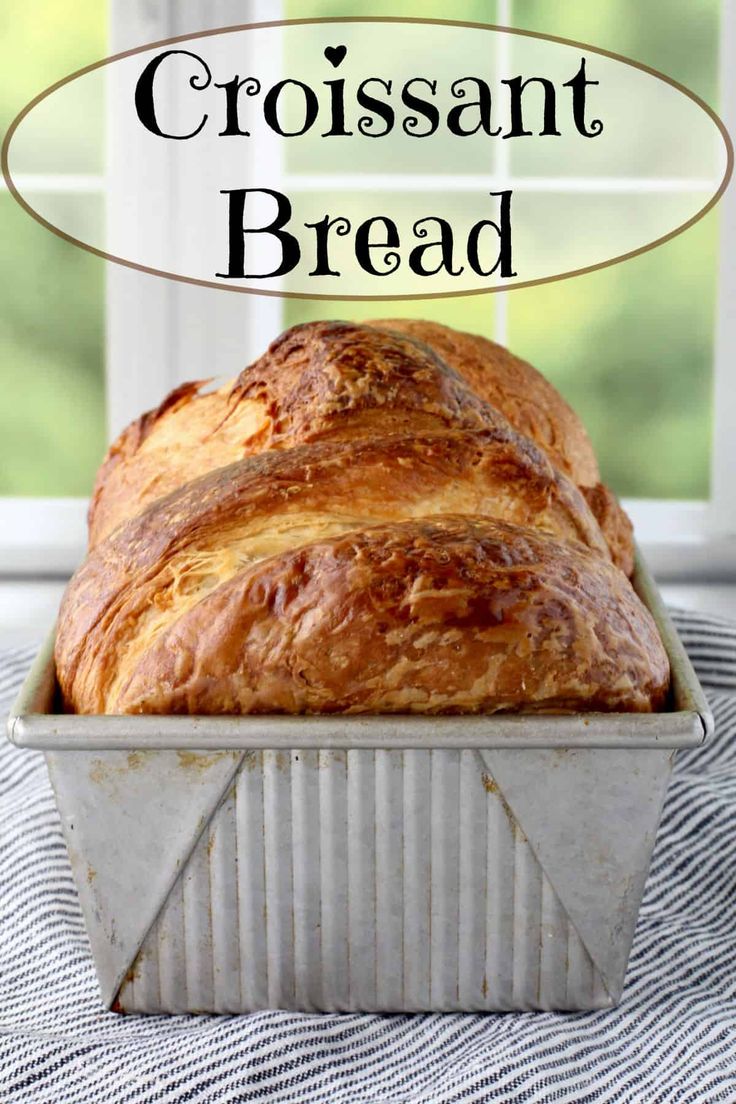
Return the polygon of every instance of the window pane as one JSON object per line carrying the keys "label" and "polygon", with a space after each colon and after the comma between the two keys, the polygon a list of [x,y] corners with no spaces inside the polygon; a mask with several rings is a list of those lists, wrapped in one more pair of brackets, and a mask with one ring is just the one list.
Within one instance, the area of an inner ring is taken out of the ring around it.
{"label": "window pane", "polygon": [[95,470],[104,450],[103,262],[50,233],[25,214],[8,194],[0,195],[0,231],[3,241],[0,278],[4,290],[0,302],[0,357],[3,399],[0,409],[0,495],[84,495],[90,491]]}
{"label": "window pane", "polygon": [[[699,0],[691,4],[674,5],[667,0],[599,0],[595,3],[552,5],[541,0],[511,0],[511,26],[590,43],[650,66],[688,87],[716,109],[718,105],[719,0]],[[707,131],[689,135],[676,149],[662,139],[656,118],[668,109],[668,98],[660,83],[647,82],[636,93],[628,80],[619,91],[621,119],[636,118],[637,109],[647,113],[649,127],[610,128],[603,149],[602,166],[595,171],[611,176],[681,177],[718,179],[718,148]],[[556,175],[580,175],[579,159],[576,167],[576,143],[563,132],[562,138],[545,138]],[[520,175],[547,175],[540,156],[540,147],[516,142],[511,151],[511,170]],[[542,42],[536,48],[526,39],[522,48],[526,64],[538,52],[539,66],[534,71],[556,76]],[[588,78],[594,79],[596,70],[595,54],[587,59]],[[595,114],[596,89],[592,88],[589,99],[591,116]],[[558,107],[563,119],[570,101],[560,99]],[[518,39],[511,44],[511,59],[517,44]],[[632,97],[644,95],[643,105]],[[538,89],[531,90],[533,105]],[[586,151],[592,155],[595,143]]]}
{"label": "window pane", "polygon": [[[4,190],[0,195],[0,284],[4,290],[0,303],[0,495],[87,495],[105,446],[104,369],[104,263],[36,224]],[[5,0],[0,16],[5,56],[0,78],[0,126],[3,131],[26,102],[51,82],[106,54],[106,4],[93,0],[43,0],[29,4],[20,0]],[[99,172],[99,143],[96,139],[82,150],[74,150],[74,171]],[[50,147],[21,164],[24,172],[42,172],[46,153],[52,160],[66,137],[61,132],[52,138]],[[90,194],[84,205],[90,219],[102,218],[102,197]],[[53,203],[67,204],[71,197],[59,194]]]}
{"label": "window pane", "polygon": [[[107,4],[101,0],[7,0],[0,5],[0,39],[3,44],[3,63],[0,69],[0,129],[3,134],[16,114],[34,97],[56,81],[105,56]],[[25,173],[55,171],[68,162],[75,173],[97,173],[102,171],[103,163],[102,131],[104,104],[100,101],[93,121],[89,104],[85,105],[84,117],[88,125],[82,133],[71,116],[54,115],[55,127],[41,147],[17,149],[16,170]]]}
{"label": "window pane", "polygon": [[531,361],[553,381],[583,418],[598,453],[604,478],[622,495],[637,497],[706,498],[709,492],[709,463],[712,410],[712,371],[717,217],[710,215],[674,240],[627,262],[585,276],[514,292],[509,295],[509,346]]}
{"label": "window pane", "polygon": [[285,0],[283,6],[285,19],[314,18],[332,18],[358,16],[380,16],[402,18],[448,19],[460,21],[494,23],[496,16],[496,3],[492,0],[458,0],[450,6],[446,0],[372,0],[367,4],[362,0]]}
{"label": "window pane", "polygon": [[598,0],[594,3],[551,4],[546,0],[511,0],[511,26],[590,43],[648,65],[684,84],[711,105],[717,108],[718,92],[718,39],[720,0],[692,0],[685,4],[674,4],[669,0]]}
{"label": "window pane", "polygon": [[[599,454],[604,475],[620,494],[636,497],[701,498],[708,497],[712,414],[712,368],[717,250],[717,214],[713,214],[668,244],[620,266],[566,282],[516,292],[510,296],[509,341],[513,348],[539,366],[559,387],[584,418]],[[718,107],[719,0],[703,0],[676,6],[665,0],[601,0],[594,4],[549,5],[541,0],[512,0],[512,25],[598,44],[658,69],[689,87],[713,106]],[[706,165],[700,175],[710,175]]]}

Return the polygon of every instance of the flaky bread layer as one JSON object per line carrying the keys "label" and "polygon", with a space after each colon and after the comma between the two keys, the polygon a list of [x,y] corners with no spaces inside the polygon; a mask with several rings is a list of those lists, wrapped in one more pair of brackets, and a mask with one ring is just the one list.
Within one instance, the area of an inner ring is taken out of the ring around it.
{"label": "flaky bread layer", "polygon": [[663,706],[669,678],[668,662],[654,624],[625,577],[606,558],[580,544],[483,517],[442,516],[407,520],[331,535],[244,565],[190,606],[182,606],[146,639],[146,647],[118,656],[119,624],[134,612],[126,602],[92,628],[79,663],[70,688],[79,712],[230,714],[247,713],[388,713],[650,711]]}

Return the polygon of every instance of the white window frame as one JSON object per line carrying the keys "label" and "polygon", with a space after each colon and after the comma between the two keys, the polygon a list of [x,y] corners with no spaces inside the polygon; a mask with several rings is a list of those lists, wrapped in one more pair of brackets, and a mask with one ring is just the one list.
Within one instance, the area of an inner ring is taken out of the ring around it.
{"label": "white window frame", "polygon": [[[156,405],[167,392],[185,379],[234,374],[258,355],[281,329],[284,301],[271,297],[225,294],[147,275],[110,263],[106,272],[107,384],[108,429],[111,438],[142,411]],[[707,502],[633,499],[623,502],[633,519],[642,550],[660,578],[671,580],[736,580],[736,372],[733,367],[736,337],[736,187],[730,187],[720,201],[718,292],[714,347],[714,395],[710,498]],[[67,574],[77,565],[84,551],[86,500],[63,498],[0,498],[0,572],[22,574]],[[251,21],[280,19],[282,0],[160,0],[154,6],[146,0],[110,0],[110,53],[186,32]],[[720,37],[721,117],[731,134],[736,134],[736,0],[722,0]],[[709,181],[561,181],[568,188],[582,189],[675,187],[710,186]],[[92,191],[106,188],[104,178],[37,178],[24,180],[25,186]],[[494,337],[504,344],[509,291],[494,294]],[[115,210],[115,159],[132,151],[108,150],[108,209]],[[512,26],[512,0],[498,0],[498,24]],[[288,175],[290,188],[314,188],[319,178]],[[504,67],[508,36],[498,36],[498,71]],[[361,181],[331,176],[330,186],[356,187]],[[555,181],[514,181],[514,186],[546,187]],[[500,176],[506,171],[507,146],[501,143]],[[444,187],[465,187],[469,182],[447,177]],[[141,214],[139,233],[154,233]],[[283,176],[283,164],[269,166],[279,178]],[[280,157],[276,146],[270,156]]]}

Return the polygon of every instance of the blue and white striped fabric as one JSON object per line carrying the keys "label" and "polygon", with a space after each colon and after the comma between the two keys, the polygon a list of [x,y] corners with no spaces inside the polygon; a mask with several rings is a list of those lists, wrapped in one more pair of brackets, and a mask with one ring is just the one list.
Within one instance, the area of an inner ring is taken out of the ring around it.
{"label": "blue and white striped fabric", "polygon": [[[300,1015],[275,1011],[239,1017],[121,1017],[101,1010],[89,951],[55,807],[41,756],[0,745],[0,1104],[271,1101],[367,1104],[469,1101],[536,1102],[639,1102],[643,1104],[736,1102],[736,625],[725,620],[679,613],[676,622],[712,701],[717,731],[708,747],[679,754],[662,822],[633,950],[622,1005],[615,1011],[577,1014],[375,1016],[371,1015]],[[6,709],[32,657],[29,650],[0,655],[0,696]]]}

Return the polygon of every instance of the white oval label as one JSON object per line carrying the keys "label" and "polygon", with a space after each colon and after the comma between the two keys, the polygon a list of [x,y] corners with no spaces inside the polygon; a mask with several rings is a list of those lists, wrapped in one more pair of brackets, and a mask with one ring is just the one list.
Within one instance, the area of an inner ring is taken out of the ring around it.
{"label": "white oval label", "polygon": [[[164,276],[233,291],[315,298],[421,298],[504,290],[571,276],[628,258],[680,233],[712,207],[727,185],[734,157],[728,134],[715,113],[692,93],[643,65],[587,45],[483,25],[373,18],[279,23],[232,28],[145,46],[82,70],[36,98],[11,126],[3,151],[3,171],[16,198],[48,228],[109,259]],[[23,192],[22,174],[29,152],[42,148],[62,116],[80,141],[68,143],[58,191]],[[87,139],[102,98],[106,104],[104,218],[93,185],[74,189],[74,151],[90,148]]]}

